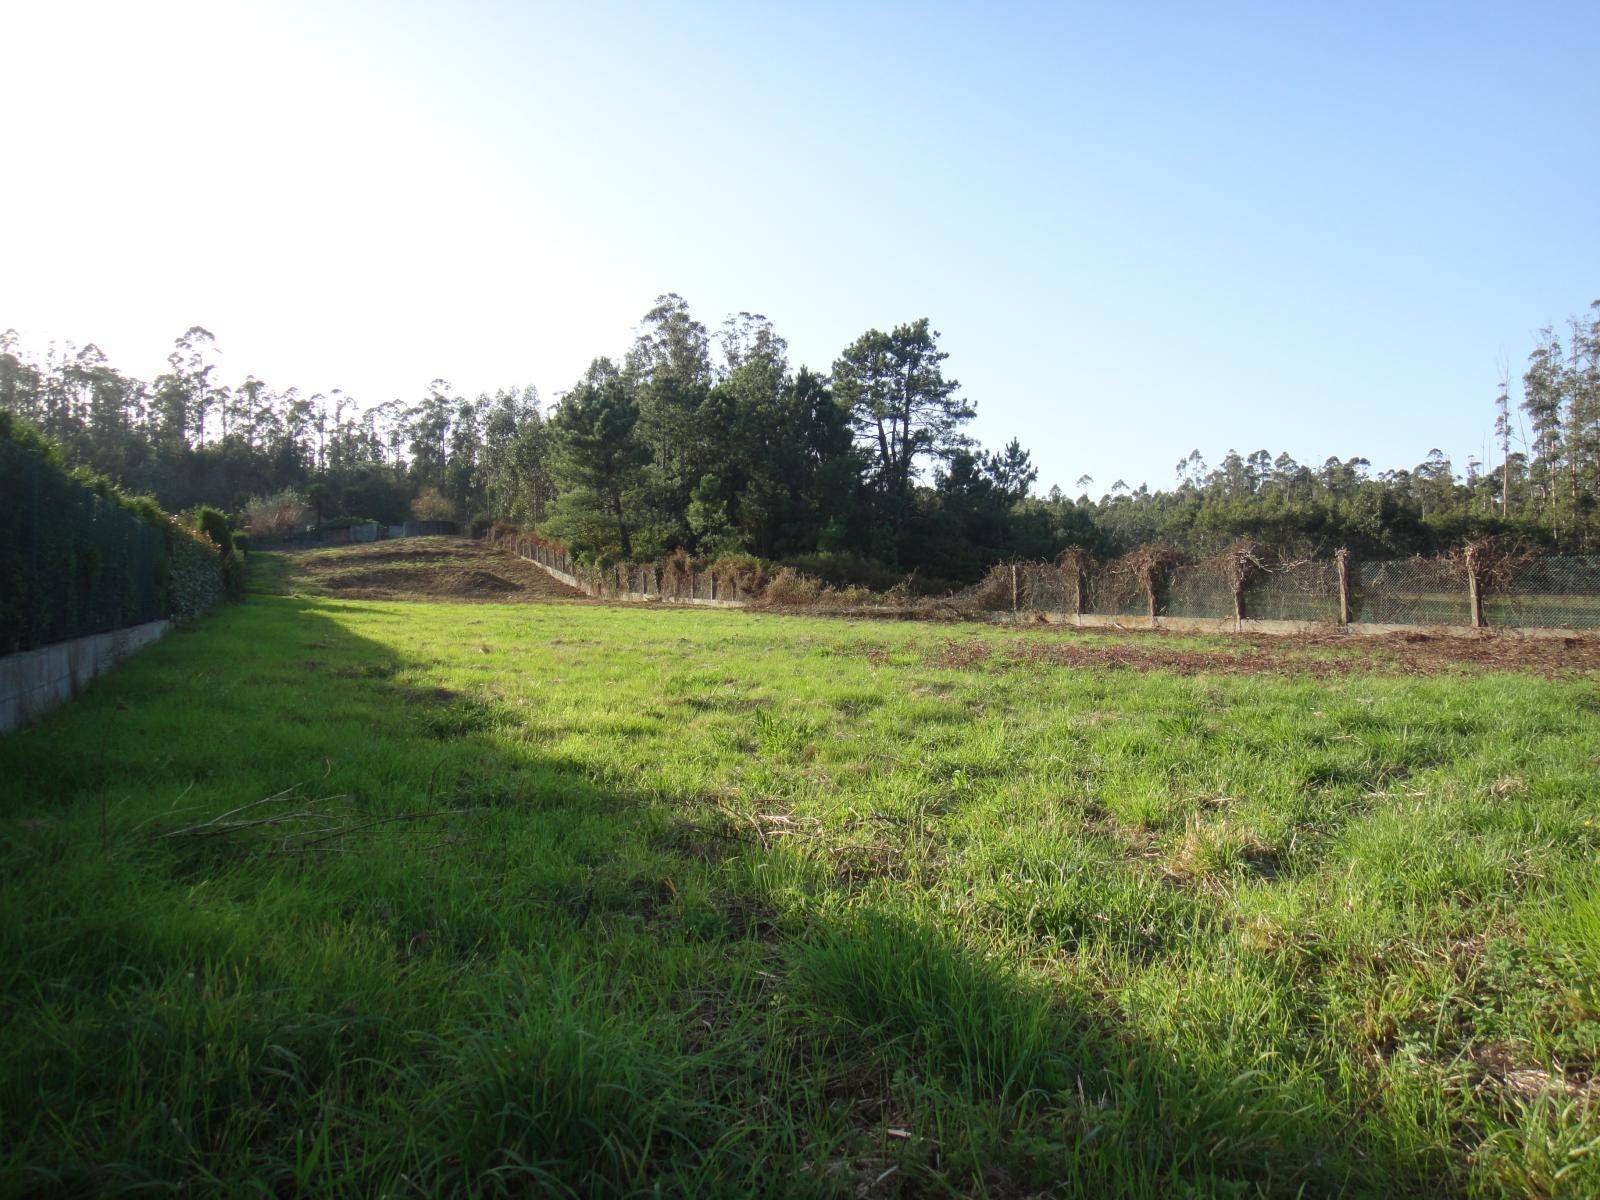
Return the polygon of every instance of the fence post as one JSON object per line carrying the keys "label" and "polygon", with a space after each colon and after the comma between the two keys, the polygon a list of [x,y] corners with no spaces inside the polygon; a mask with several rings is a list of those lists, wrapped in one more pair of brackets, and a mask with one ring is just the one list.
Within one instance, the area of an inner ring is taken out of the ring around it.
{"label": "fence post", "polygon": [[1013,613],[1017,613],[1019,606],[1018,569],[1017,564],[1013,562],[1010,569],[1011,581],[1011,591],[1012,609]]}
{"label": "fence post", "polygon": [[1483,598],[1479,570],[1478,546],[1470,544],[1466,549],[1464,558],[1467,577],[1470,618],[1470,623],[1473,628],[1482,628],[1484,624]]}
{"label": "fence post", "polygon": [[1349,552],[1347,548],[1340,548],[1335,553],[1334,559],[1338,583],[1339,601],[1339,624],[1348,626],[1351,622],[1351,597],[1349,575]]}

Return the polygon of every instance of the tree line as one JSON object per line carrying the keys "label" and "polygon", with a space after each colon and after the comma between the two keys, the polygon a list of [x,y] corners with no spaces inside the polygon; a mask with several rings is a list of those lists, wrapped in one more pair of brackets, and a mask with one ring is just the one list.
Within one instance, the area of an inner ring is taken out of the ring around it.
{"label": "tree line", "polygon": [[1241,537],[1316,553],[1343,544],[1369,556],[1434,552],[1493,533],[1569,552],[1600,550],[1600,301],[1584,316],[1540,332],[1514,403],[1509,373],[1492,403],[1497,454],[1457,466],[1436,449],[1413,469],[1375,472],[1362,456],[1302,465],[1286,454],[1231,452],[1212,467],[1195,451],[1178,464],[1174,486],[1156,490],[1119,481],[1093,499],[1094,480],[1080,477],[1075,498],[1056,486],[1041,494],[1029,451],[1014,439],[998,450],[979,447],[967,432],[976,407],[947,372],[939,335],[926,318],[860,335],[823,372],[790,363],[786,341],[763,315],[739,312],[712,332],[677,294],[666,294],[644,316],[633,344],[619,359],[600,357],[548,407],[531,385],[468,398],[436,379],[418,400],[363,406],[340,390],[307,394],[249,377],[231,384],[219,378],[213,335],[195,326],[175,340],[166,371],[147,383],[117,370],[95,346],[52,346],[43,358],[28,357],[14,333],[0,334],[0,405],[38,425],[68,456],[175,510],[210,504],[239,515],[263,497],[292,496],[310,519],[362,518],[394,523],[413,515],[539,530],[587,559],[649,559],[681,548],[699,557],[738,553],[791,563],[840,582],[879,583],[914,572],[929,587],[975,579],[997,560],[1051,558],[1076,545],[1104,555],[1159,541],[1201,552]]}

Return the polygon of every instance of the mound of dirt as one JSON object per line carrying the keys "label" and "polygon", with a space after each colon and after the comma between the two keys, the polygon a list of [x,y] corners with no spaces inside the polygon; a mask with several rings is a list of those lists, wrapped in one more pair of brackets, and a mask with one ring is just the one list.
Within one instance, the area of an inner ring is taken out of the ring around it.
{"label": "mound of dirt", "polygon": [[284,583],[291,589],[352,599],[477,601],[482,602],[551,601],[587,600],[580,592],[552,578],[538,566],[486,544],[462,538],[429,537],[404,544],[389,543],[305,551],[286,555]]}
{"label": "mound of dirt", "polygon": [[464,570],[445,567],[437,568],[416,567],[346,572],[328,579],[326,585],[330,590],[342,593],[371,593],[375,592],[466,596],[514,592],[519,590],[518,585],[489,571],[481,570]]}
{"label": "mound of dirt", "polygon": [[436,545],[431,546],[406,549],[383,549],[355,548],[339,551],[321,551],[317,557],[318,564],[326,566],[356,564],[371,565],[439,558],[443,553],[459,559],[474,556],[460,551],[442,550]]}

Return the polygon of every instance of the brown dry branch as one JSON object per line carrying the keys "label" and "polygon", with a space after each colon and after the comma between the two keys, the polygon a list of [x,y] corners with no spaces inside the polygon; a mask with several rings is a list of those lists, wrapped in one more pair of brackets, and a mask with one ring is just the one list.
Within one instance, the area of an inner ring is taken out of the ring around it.
{"label": "brown dry branch", "polygon": [[820,822],[813,818],[798,818],[782,813],[765,814],[744,812],[714,798],[709,801],[709,806],[727,822],[724,830],[706,830],[719,836],[733,840],[752,842],[769,849],[776,839],[795,837],[815,839],[820,836]]}
{"label": "brown dry branch", "polygon": [[710,573],[717,583],[717,594],[719,599],[746,599],[758,595],[764,588],[768,580],[765,564],[752,556],[728,554],[718,558],[709,568]]}
{"label": "brown dry branch", "polygon": [[1487,594],[1504,593],[1513,590],[1516,578],[1541,556],[1520,539],[1497,535],[1476,540],[1453,552],[1449,558],[1465,576],[1469,562],[1477,575],[1480,588]]}
{"label": "brown dry branch", "polygon": [[1125,555],[1107,565],[1104,574],[1113,584],[1132,585],[1145,600],[1149,617],[1153,618],[1159,615],[1164,603],[1166,587],[1173,569],[1185,560],[1183,554],[1174,547],[1158,543],[1144,546]]}
{"label": "brown dry branch", "polygon": [[1010,611],[1013,606],[1013,575],[1010,565],[998,564],[991,567],[983,579],[971,587],[950,597],[924,602],[929,608],[946,605],[965,613],[979,612]]}
{"label": "brown dry branch", "polygon": [[911,605],[915,598],[915,582],[917,571],[913,570],[902,578],[882,595],[881,602],[888,606],[904,606]]}
{"label": "brown dry branch", "polygon": [[826,591],[817,580],[804,575],[789,567],[782,567],[766,586],[760,597],[760,603],[765,606],[794,607],[815,605],[822,600]]}
{"label": "brown dry branch", "polygon": [[1252,539],[1243,538],[1237,540],[1221,552],[1199,561],[1195,566],[1214,572],[1226,582],[1232,599],[1235,618],[1243,618],[1245,614],[1245,594],[1250,587],[1275,568],[1263,547]]}
{"label": "brown dry branch", "polygon": [[[153,842],[181,839],[199,840],[230,837],[248,830],[271,827],[281,827],[304,821],[326,819],[328,814],[323,806],[346,799],[344,795],[333,795],[302,801],[296,794],[300,785],[295,785],[283,791],[242,805],[199,823],[149,835],[146,839]],[[300,803],[308,807],[294,810],[280,810],[257,816],[266,806]]]}
{"label": "brown dry branch", "polygon": [[1058,562],[1058,569],[1062,575],[1066,595],[1072,600],[1072,611],[1079,613],[1088,612],[1090,575],[1095,560],[1084,547],[1071,547],[1061,553]]}
{"label": "brown dry branch", "polygon": [[1251,539],[1240,539],[1230,546],[1223,556],[1230,583],[1236,596],[1240,596],[1249,585],[1273,567],[1269,566],[1265,549]]}
{"label": "brown dry branch", "polygon": [[660,585],[663,596],[675,600],[679,600],[694,596],[694,572],[687,552],[680,548],[674,551],[663,560],[661,567]]}

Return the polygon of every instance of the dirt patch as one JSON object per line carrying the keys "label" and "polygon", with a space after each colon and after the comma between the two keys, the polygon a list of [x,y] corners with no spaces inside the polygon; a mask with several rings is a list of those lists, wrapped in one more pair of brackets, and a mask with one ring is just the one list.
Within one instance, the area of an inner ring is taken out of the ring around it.
{"label": "dirt patch", "polygon": [[948,641],[924,657],[929,665],[969,670],[989,663],[1163,672],[1184,676],[1207,674],[1290,674],[1326,678],[1358,673],[1429,675],[1458,670],[1512,671],[1558,677],[1600,672],[1600,640],[1584,638],[1527,638],[1499,635],[1469,638],[1413,633],[1376,637],[1329,634],[1274,637],[1263,635],[1229,635],[1231,643],[1203,649],[1171,644],[1172,635],[1159,631],[1139,631],[1094,641],[1094,631],[1088,638],[1066,642],[1045,635],[1008,646],[977,639]]}
{"label": "dirt patch", "polygon": [[1386,663],[1404,673],[1428,674],[1455,667],[1539,673],[1547,676],[1600,671],[1600,638],[1585,635],[1528,637],[1510,633],[1485,633],[1480,636],[1455,636],[1419,630],[1376,637],[1332,632],[1275,637],[1268,635],[1240,635],[1241,640],[1257,648],[1269,649],[1276,645],[1320,654],[1327,653]]}
{"label": "dirt patch", "polygon": [[344,593],[404,592],[454,596],[468,596],[519,591],[518,585],[490,571],[441,568],[408,567],[379,570],[346,572],[330,579],[325,584],[331,590]]}
{"label": "dirt patch", "polygon": [[1470,1074],[1476,1086],[1508,1094],[1525,1101],[1544,1095],[1584,1100],[1591,1103],[1600,1098],[1600,1082],[1588,1068],[1549,1067],[1520,1059],[1509,1046],[1493,1044],[1472,1048],[1465,1057],[1471,1068]]}
{"label": "dirt patch", "polygon": [[1149,644],[1114,642],[1092,644],[1043,641],[998,647],[986,641],[949,641],[925,657],[927,665],[957,669],[973,669],[993,662],[1003,666],[1027,665],[1108,670],[1161,671],[1176,675],[1291,673],[1323,676],[1346,673],[1355,667],[1354,663],[1279,654],[1249,648],[1204,650]]}
{"label": "dirt patch", "polygon": [[374,565],[435,559],[445,556],[456,559],[478,557],[474,543],[467,543],[460,547],[450,546],[441,548],[435,539],[422,539],[434,544],[406,549],[375,549],[355,547],[336,551],[322,551],[317,553],[316,560],[321,566],[330,567],[356,565]]}
{"label": "dirt patch", "polygon": [[588,601],[582,593],[557,581],[536,565],[482,542],[461,538],[416,538],[413,545],[384,544],[286,553],[283,583],[291,590],[352,599],[476,602],[559,601]]}

